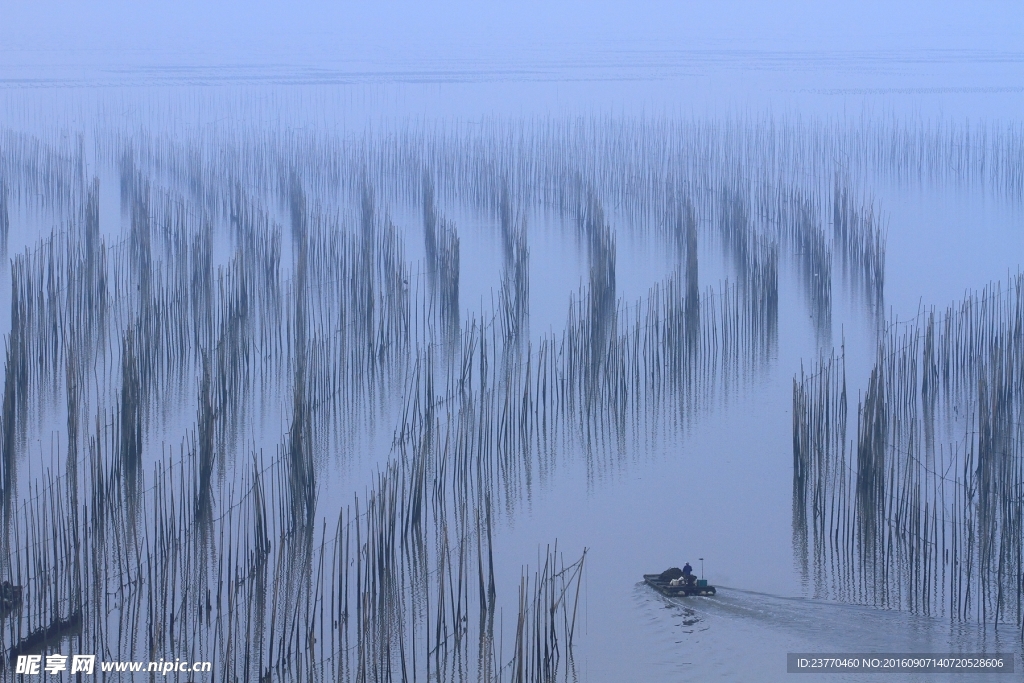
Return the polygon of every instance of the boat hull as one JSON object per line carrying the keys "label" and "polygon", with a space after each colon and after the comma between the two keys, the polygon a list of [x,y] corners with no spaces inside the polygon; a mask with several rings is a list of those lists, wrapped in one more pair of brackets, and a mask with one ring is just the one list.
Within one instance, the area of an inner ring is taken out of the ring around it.
{"label": "boat hull", "polygon": [[674,586],[667,581],[660,578],[660,574],[645,574],[644,579],[647,584],[663,595],[670,597],[713,596],[717,592],[715,586],[698,586],[694,584],[682,584]]}

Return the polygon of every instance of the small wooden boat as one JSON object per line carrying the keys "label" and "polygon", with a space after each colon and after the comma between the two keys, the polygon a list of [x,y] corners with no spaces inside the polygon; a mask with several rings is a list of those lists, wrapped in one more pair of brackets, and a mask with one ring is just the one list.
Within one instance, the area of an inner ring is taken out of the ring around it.
{"label": "small wooden boat", "polygon": [[712,596],[716,594],[716,588],[703,579],[698,579],[693,575],[683,576],[681,570],[675,569],[675,572],[671,569],[659,574],[645,574],[644,579],[647,584],[663,595],[669,597]]}

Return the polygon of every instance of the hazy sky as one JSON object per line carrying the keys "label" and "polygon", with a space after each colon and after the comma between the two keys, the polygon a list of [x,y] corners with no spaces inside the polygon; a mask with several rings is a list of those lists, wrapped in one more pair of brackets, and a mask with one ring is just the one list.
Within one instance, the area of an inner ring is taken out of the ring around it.
{"label": "hazy sky", "polygon": [[263,0],[216,2],[185,0],[170,2],[47,0],[32,2],[0,0],[0,59],[10,64],[65,64],[79,60],[130,65],[153,63],[214,64],[224,62],[355,60],[372,65],[409,58],[526,60],[607,50],[645,50],[706,49],[833,50],[968,49],[1018,51],[1024,43],[1024,2],[925,2],[859,1],[845,4],[815,1],[615,2],[600,0],[488,2],[484,0],[459,0],[455,2],[270,2]]}

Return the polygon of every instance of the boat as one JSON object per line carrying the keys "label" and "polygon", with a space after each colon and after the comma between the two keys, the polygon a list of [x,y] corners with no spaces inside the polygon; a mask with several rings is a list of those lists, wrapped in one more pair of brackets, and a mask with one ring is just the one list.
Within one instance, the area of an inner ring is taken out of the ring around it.
{"label": "boat", "polygon": [[667,597],[712,596],[716,594],[716,588],[708,584],[706,579],[697,579],[694,575],[684,576],[681,569],[673,568],[658,574],[644,574],[644,581],[658,592]]}

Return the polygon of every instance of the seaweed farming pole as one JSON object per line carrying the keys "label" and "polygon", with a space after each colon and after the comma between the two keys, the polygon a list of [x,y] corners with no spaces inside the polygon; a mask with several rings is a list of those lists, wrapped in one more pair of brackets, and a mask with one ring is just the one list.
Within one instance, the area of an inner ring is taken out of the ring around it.
{"label": "seaweed farming pole", "polygon": [[833,241],[840,257],[844,279],[859,293],[880,326],[884,299],[885,253],[886,230],[876,208],[871,202],[864,200],[857,204],[848,181],[836,175],[832,191],[832,207]]}
{"label": "seaweed farming pole", "polygon": [[[813,579],[820,583],[825,567],[835,562],[844,563],[852,561],[845,551],[848,528],[836,529],[836,510],[845,504],[845,486],[848,464],[846,460],[847,405],[845,356],[833,353],[827,359],[822,356],[813,373],[793,378],[793,528],[794,550],[801,564],[804,581],[811,581],[809,562],[812,551],[815,562]],[[843,543],[836,541],[842,535]]]}
{"label": "seaweed farming pole", "polygon": [[8,239],[10,228],[10,214],[8,196],[8,187],[4,178],[0,175],[0,255],[6,256],[7,252]]}
{"label": "seaweed farming pole", "polygon": [[312,450],[313,446],[312,427],[309,411],[307,389],[307,378],[309,357],[308,338],[308,274],[309,244],[305,194],[297,177],[293,177],[291,203],[292,236],[295,253],[295,272],[294,375],[291,425],[288,438],[289,486],[293,525],[296,529],[308,527],[312,524],[316,506],[316,484]]}
{"label": "seaweed farming pole", "polygon": [[[1024,348],[1019,333],[1024,316],[1024,278],[1018,273],[1004,286],[998,282],[948,308],[941,317],[927,310],[912,321],[891,323],[882,337],[866,391],[859,403],[855,465],[846,463],[845,442],[817,437],[842,428],[846,413],[831,406],[845,404],[845,390],[820,392],[821,378],[831,375],[832,362],[822,363],[820,371],[794,382],[794,538],[798,554],[815,556],[817,587],[826,594],[838,590],[838,597],[929,614],[946,614],[950,619],[1016,625],[1024,636],[1021,516],[1020,490],[1024,489],[1024,415],[1019,368],[1024,367]],[[818,544],[808,552],[806,509],[817,509],[820,494],[830,509],[827,536],[843,542]],[[833,472],[815,484],[815,471]]]}
{"label": "seaweed farming pole", "polygon": [[498,217],[501,234],[503,259],[499,304],[499,318],[502,328],[504,347],[513,352],[521,351],[529,336],[529,254],[526,221],[521,208],[514,205],[515,200],[507,185],[503,185],[498,210]]}
{"label": "seaweed farming pole", "polygon": [[687,200],[681,208],[679,220],[681,229],[685,232],[686,286],[685,301],[685,315],[688,347],[692,349],[696,347],[698,341],[696,336],[700,323],[700,300],[698,268],[697,222],[692,204]]}

